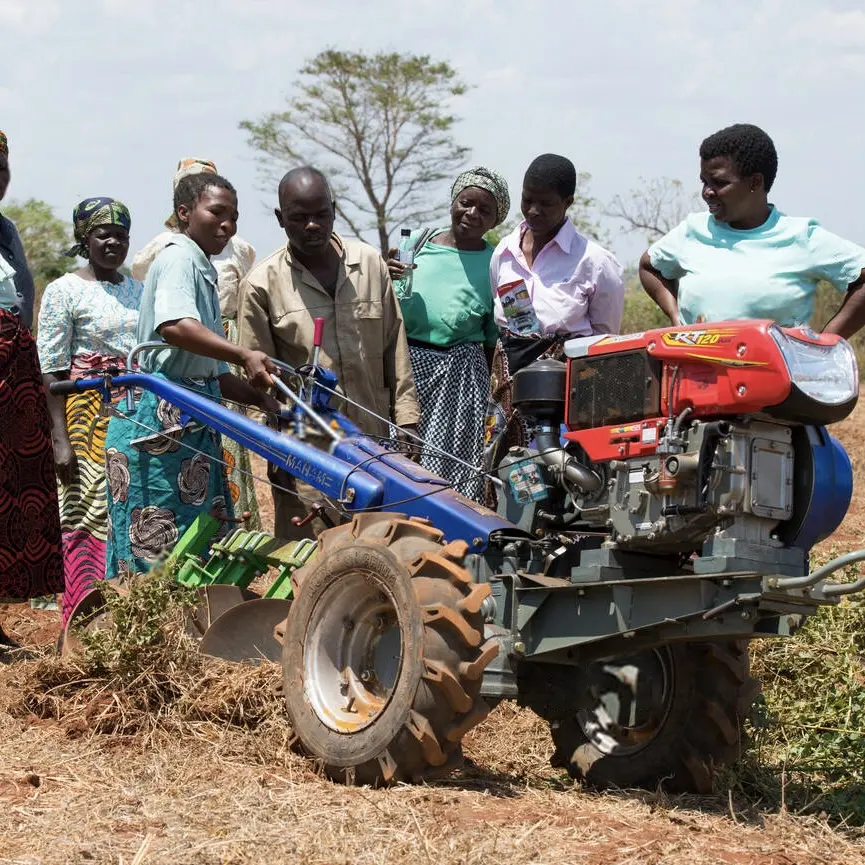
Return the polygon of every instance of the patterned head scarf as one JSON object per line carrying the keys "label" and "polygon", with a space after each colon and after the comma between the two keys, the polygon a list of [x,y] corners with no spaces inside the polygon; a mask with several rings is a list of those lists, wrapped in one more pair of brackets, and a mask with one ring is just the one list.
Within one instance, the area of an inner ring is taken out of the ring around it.
{"label": "patterned head scarf", "polygon": [[[207,173],[218,174],[215,164],[211,161],[205,160],[194,157],[186,157],[179,160],[173,181],[173,189],[176,189],[181,179],[187,176],[202,173]],[[179,228],[176,216],[173,212],[165,221],[165,226],[171,230],[175,231]]]}
{"label": "patterned head scarf", "polygon": [[129,210],[121,201],[108,197],[93,197],[82,200],[73,211],[73,227],[76,244],[65,253],[69,256],[88,258],[87,239],[91,231],[96,227],[102,225],[119,225],[129,231],[131,227],[131,216]]}
{"label": "patterned head scarf", "polygon": [[8,141],[7,137],[4,132],[0,131],[0,155],[8,156],[9,151],[8,148]]}
{"label": "patterned head scarf", "polygon": [[500,174],[484,167],[477,167],[461,173],[456,179],[451,189],[451,202],[455,200],[461,191],[469,187],[477,187],[490,193],[495,199],[497,207],[496,225],[502,223],[507,216],[510,208],[510,200],[506,181]]}

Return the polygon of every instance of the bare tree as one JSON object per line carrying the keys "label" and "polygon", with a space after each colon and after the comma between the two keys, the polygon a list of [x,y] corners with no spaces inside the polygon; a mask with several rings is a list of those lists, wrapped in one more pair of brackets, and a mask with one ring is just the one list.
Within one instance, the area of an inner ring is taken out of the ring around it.
{"label": "bare tree", "polygon": [[393,53],[363,54],[330,50],[323,51],[304,66],[285,110],[267,115],[259,120],[241,122],[272,190],[275,180],[288,168],[311,163],[329,175],[336,199],[338,215],[356,236],[375,231],[383,253],[388,250],[390,234],[396,225],[421,225],[441,216],[446,202],[436,200],[442,181],[449,181],[466,159],[470,150],[456,143],[451,133],[458,119],[448,110],[453,100],[467,90],[448,63],[432,61],[429,57]]}
{"label": "bare tree", "polygon": [[648,241],[652,242],[665,234],[677,225],[691,212],[699,208],[699,196],[695,194],[687,195],[681,181],[676,179],[660,177],[647,179],[639,178],[640,186],[632,190],[624,197],[616,195],[604,211],[606,216],[620,220],[624,223],[626,232],[645,232]]}

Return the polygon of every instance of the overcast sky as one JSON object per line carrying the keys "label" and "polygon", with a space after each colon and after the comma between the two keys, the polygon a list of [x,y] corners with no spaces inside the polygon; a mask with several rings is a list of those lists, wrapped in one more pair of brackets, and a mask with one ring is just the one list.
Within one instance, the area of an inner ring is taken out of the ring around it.
{"label": "overcast sky", "polygon": [[[283,239],[270,213],[276,196],[259,191],[254,158],[237,123],[279,108],[303,61],[326,47],[373,52],[382,49],[426,54],[451,62],[473,89],[457,103],[459,140],[473,149],[470,161],[504,172],[517,203],[522,172],[532,158],[546,150],[564,154],[593,176],[591,191],[603,202],[638,185],[640,176],[675,176],[696,190],[700,140],[730,122],[755,122],[773,135],[780,157],[779,176],[771,197],[784,212],[815,217],[832,230],[865,245],[865,120],[859,113],[865,88],[865,9],[845,0],[545,0],[323,0],[302,3],[287,0],[0,0],[3,73],[0,82],[0,128],[9,135],[13,176],[8,198],[44,198],[66,218],[78,200],[98,193],[122,198],[133,212],[133,250],[159,231],[170,208],[171,178],[179,156],[209,157],[240,191],[240,231],[264,256]],[[615,250],[625,265],[633,264],[643,243],[623,236],[611,222]]]}

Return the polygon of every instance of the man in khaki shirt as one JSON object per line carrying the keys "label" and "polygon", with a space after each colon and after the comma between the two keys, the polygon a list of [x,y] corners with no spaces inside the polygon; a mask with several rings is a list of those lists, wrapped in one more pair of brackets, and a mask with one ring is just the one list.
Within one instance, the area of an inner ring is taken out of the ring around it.
{"label": "man in khaki shirt", "polygon": [[[288,244],[257,264],[242,282],[238,304],[239,343],[298,367],[312,360],[314,319],[325,319],[319,364],[336,372],[342,393],[398,426],[415,430],[420,417],[401,312],[383,259],[376,249],[360,241],[342,238],[333,231],[335,208],[329,185],[321,172],[311,168],[298,168],[287,173],[279,185],[279,208],[274,212],[288,239]],[[290,521],[292,517],[307,512],[296,496],[273,488],[277,536],[291,539],[300,535]],[[338,399],[335,404],[368,434],[387,436],[387,426],[349,404],[339,405]],[[309,498],[314,491],[281,473],[271,478]],[[320,520],[313,526],[320,531]]]}

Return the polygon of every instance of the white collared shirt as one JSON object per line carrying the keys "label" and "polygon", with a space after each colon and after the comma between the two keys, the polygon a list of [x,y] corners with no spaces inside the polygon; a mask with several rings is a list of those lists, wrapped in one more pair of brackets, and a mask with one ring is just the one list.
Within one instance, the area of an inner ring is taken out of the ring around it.
{"label": "white collared shirt", "polygon": [[496,324],[506,328],[507,322],[497,291],[498,287],[523,280],[527,288],[543,335],[562,333],[581,336],[602,333],[618,333],[623,312],[624,290],[621,266],[613,255],[598,244],[580,234],[570,220],[566,220],[556,236],[541,250],[530,267],[519,245],[528,225],[524,222],[500,241],[491,259],[490,276],[494,299]]}

